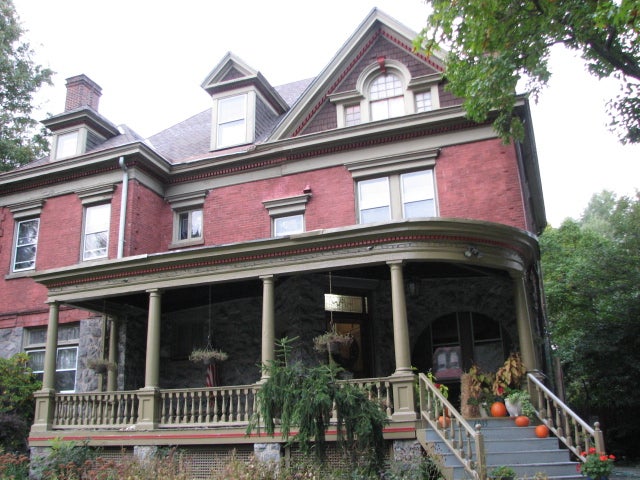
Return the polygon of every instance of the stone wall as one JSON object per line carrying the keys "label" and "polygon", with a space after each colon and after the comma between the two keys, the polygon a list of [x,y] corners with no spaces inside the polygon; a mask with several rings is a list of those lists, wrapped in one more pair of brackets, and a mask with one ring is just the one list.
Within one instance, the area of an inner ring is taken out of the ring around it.
{"label": "stone wall", "polygon": [[16,327],[14,328],[10,328],[0,329],[0,355],[4,358],[9,358],[22,351],[23,327]]}

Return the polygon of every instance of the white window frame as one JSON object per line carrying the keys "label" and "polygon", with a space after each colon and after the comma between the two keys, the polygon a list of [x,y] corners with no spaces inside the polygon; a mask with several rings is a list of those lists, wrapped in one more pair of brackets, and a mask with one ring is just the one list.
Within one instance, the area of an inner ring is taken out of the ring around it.
{"label": "white window frame", "polygon": [[82,153],[80,146],[81,134],[80,130],[73,130],[58,134],[55,138],[55,159],[62,159],[72,157]]}
{"label": "white window frame", "polygon": [[[22,272],[36,269],[36,264],[39,232],[40,230],[40,220],[39,216],[34,218],[22,219],[16,221],[15,234],[12,261],[12,272]],[[31,239],[31,241],[27,243],[21,243],[20,229],[22,225],[33,221],[37,222],[35,237],[35,239]],[[23,267],[17,267],[19,254],[19,250],[32,246],[33,250],[32,258],[28,260],[22,260],[20,263],[27,261],[31,262],[29,266]]]}
{"label": "white window frame", "polygon": [[277,216],[272,218],[273,237],[279,237],[297,234],[304,232],[305,229],[304,224],[304,213],[292,214],[294,215]]}
{"label": "white window frame", "polygon": [[[203,237],[204,220],[203,209],[201,208],[194,208],[196,209],[179,210],[174,213],[177,217],[175,223],[177,230],[175,237],[176,242],[199,242]],[[199,225],[200,229],[198,233],[194,234],[193,230],[195,222],[198,221],[199,216]],[[183,230],[183,218],[186,216],[187,222],[185,233]],[[182,236],[184,232],[187,236]]]}
{"label": "white window frame", "polygon": [[[111,211],[111,203],[100,203],[98,204],[86,205],[84,209],[83,216],[82,249],[82,261],[89,261],[108,257],[109,251],[109,246]],[[90,236],[94,236],[104,234],[106,241],[105,245],[98,248],[89,249],[91,242],[87,241]],[[99,222],[94,223],[94,219],[90,218],[97,212],[100,212]]]}
{"label": "white window frame", "polygon": [[[41,221],[40,219],[44,202],[43,200],[35,200],[7,206],[14,217],[14,233],[12,246],[11,267],[11,273],[17,273],[26,272],[31,270],[35,270],[37,257],[38,241],[40,234]],[[19,245],[20,241],[19,237],[20,225],[25,222],[33,221],[38,220],[38,229],[34,243],[35,245],[35,251],[33,261],[33,265],[25,268],[16,268],[18,248],[25,245]]]}

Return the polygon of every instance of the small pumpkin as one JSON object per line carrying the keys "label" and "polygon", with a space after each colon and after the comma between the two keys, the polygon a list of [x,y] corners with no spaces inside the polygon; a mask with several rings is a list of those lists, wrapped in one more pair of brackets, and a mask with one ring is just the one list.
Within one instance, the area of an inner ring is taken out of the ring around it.
{"label": "small pumpkin", "polygon": [[549,436],[549,430],[547,426],[543,424],[539,425],[535,428],[535,433],[538,438],[545,438]]}
{"label": "small pumpkin", "polygon": [[525,427],[529,426],[530,422],[530,421],[528,417],[524,415],[520,415],[515,418],[515,425],[519,427]]}
{"label": "small pumpkin", "polygon": [[451,422],[451,419],[447,416],[443,416],[441,415],[438,419],[438,423],[441,428],[445,428],[450,426]]}
{"label": "small pumpkin", "polygon": [[507,414],[507,410],[505,405],[501,402],[495,402],[491,405],[490,410],[492,417],[505,417]]}

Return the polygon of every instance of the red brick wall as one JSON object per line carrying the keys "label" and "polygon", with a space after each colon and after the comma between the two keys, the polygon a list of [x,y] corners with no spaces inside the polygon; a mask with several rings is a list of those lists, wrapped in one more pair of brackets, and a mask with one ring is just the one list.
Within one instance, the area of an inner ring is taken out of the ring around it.
{"label": "red brick wall", "polygon": [[[172,237],[173,220],[171,208],[163,198],[136,181],[129,181],[129,201],[127,210],[125,235],[126,239],[124,251],[125,256],[166,251]],[[115,228],[117,236],[117,223]]]}
{"label": "red brick wall", "polygon": [[219,244],[271,237],[271,219],[262,201],[283,198],[302,194],[304,186],[309,185],[312,190],[312,197],[307,203],[305,217],[307,231],[355,224],[355,206],[353,182],[350,174],[343,166],[329,169],[299,174],[273,179],[254,182],[250,184],[231,186],[212,190],[207,197],[204,211],[205,225],[204,232],[206,245]]}
{"label": "red brick wall", "polygon": [[504,145],[496,139],[443,148],[437,161],[436,174],[440,216],[445,217],[468,218],[495,222],[526,229],[526,223],[515,150],[512,145]]}

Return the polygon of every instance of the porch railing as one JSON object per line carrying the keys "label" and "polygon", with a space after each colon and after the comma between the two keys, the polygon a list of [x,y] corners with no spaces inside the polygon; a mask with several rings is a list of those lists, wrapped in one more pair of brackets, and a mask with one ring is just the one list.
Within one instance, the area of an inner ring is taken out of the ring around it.
{"label": "porch railing", "polygon": [[[160,389],[156,396],[154,417],[158,428],[170,428],[216,426],[242,426],[248,424],[257,407],[257,394],[260,384],[252,385],[181,389]],[[138,421],[140,403],[139,398],[139,391],[124,391],[120,392],[56,394],[53,400],[53,416],[51,427],[55,429],[88,428],[117,428],[124,429],[134,426]],[[384,409],[390,419],[394,411],[393,396],[393,383],[389,377],[340,381],[356,384],[366,389],[371,399],[375,399]]]}
{"label": "porch railing", "polygon": [[61,428],[68,427],[124,427],[136,424],[138,415],[138,399],[136,391],[122,391],[118,392],[69,394],[57,394],[55,400],[55,407],[53,411],[53,426]]}
{"label": "porch railing", "polygon": [[587,460],[582,452],[588,452],[590,447],[595,447],[597,452],[605,452],[605,446],[603,433],[596,422],[593,428],[585,422],[555,395],[532,373],[527,373],[528,387],[531,398],[541,420],[575,455],[583,461]]}
{"label": "porch railing", "polygon": [[258,384],[244,386],[187,389],[160,390],[160,412],[159,427],[165,427],[207,425],[247,424],[256,409],[256,394],[259,388]]}
{"label": "porch railing", "polygon": [[435,385],[424,373],[419,373],[419,384],[420,412],[421,418],[426,421],[440,437],[451,451],[460,461],[470,476],[477,480],[483,480],[487,479],[484,443],[484,438],[479,425],[472,428],[469,424],[440,391]]}

